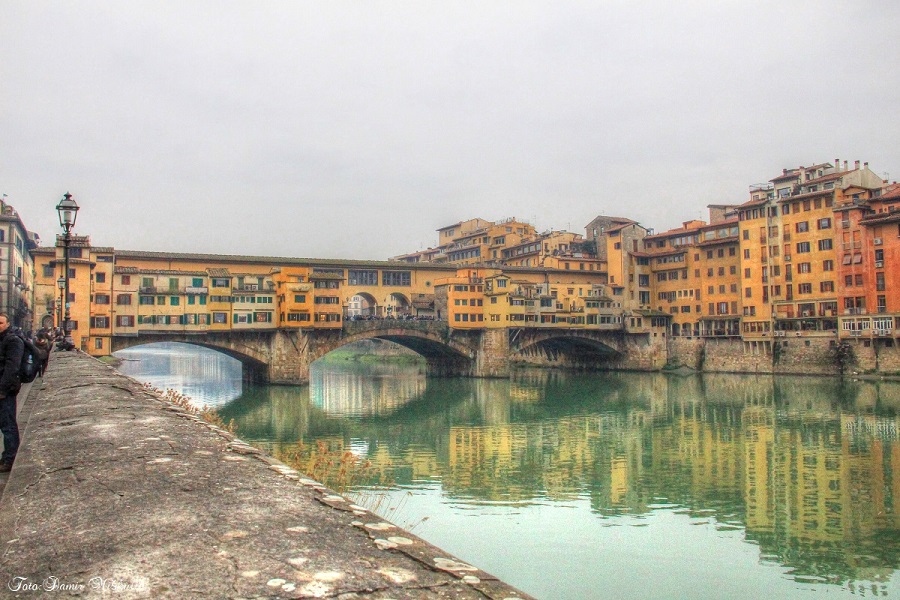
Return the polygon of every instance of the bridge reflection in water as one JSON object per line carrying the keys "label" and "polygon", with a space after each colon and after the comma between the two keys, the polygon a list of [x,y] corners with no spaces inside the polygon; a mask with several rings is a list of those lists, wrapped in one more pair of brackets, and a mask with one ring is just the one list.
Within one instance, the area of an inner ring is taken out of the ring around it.
{"label": "bridge reflection in water", "polygon": [[900,383],[841,382],[837,380],[716,375],[684,377],[623,373],[572,375],[555,372],[520,373],[511,380],[425,379],[415,368],[405,377],[400,370],[379,366],[373,379],[360,368],[317,364],[311,388],[258,387],[221,408],[225,419],[235,418],[242,437],[276,448],[322,440],[332,449],[364,453],[378,471],[369,483],[392,482],[392,487],[359,492],[388,516],[451,552],[471,560],[540,598],[593,598],[605,582],[615,598],[807,597],[812,590],[843,597],[900,595]]}

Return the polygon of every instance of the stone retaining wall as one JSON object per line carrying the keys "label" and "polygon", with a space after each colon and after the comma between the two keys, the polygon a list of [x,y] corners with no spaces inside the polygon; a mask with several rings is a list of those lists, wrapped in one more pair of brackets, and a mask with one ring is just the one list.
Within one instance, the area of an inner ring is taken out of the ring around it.
{"label": "stone retaining wall", "polygon": [[[837,358],[837,341],[833,337],[787,336],[758,342],[744,341],[736,338],[710,339],[691,337],[673,337],[668,340],[668,365],[673,366],[684,366],[706,372],[801,374],[836,376],[841,374],[841,366]],[[850,353],[844,369],[847,374],[869,374],[900,375],[900,345],[894,339],[858,339],[849,341]]]}

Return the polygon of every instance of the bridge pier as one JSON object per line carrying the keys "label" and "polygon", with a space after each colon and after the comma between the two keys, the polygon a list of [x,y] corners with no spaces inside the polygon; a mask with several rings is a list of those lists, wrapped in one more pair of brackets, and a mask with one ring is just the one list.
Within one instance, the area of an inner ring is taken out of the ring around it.
{"label": "bridge pier", "polygon": [[485,329],[481,331],[473,376],[478,377],[510,377],[510,352],[509,333],[507,329]]}

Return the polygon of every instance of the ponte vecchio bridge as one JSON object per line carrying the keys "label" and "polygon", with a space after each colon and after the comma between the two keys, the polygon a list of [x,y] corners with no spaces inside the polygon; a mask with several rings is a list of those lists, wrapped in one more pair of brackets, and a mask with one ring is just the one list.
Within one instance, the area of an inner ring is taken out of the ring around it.
{"label": "ponte vecchio bridge", "polygon": [[[666,364],[665,315],[625,309],[620,289],[608,282],[606,272],[585,269],[577,260],[561,269],[517,267],[462,267],[453,265],[142,252],[93,247],[86,237],[76,238],[70,263],[70,307],[75,345],[94,355],[107,355],[127,347],[162,341],[177,341],[213,348],[240,359],[249,377],[274,383],[302,383],[308,380],[310,363],[336,349],[359,340],[378,339],[399,343],[425,357],[429,374],[503,377],[518,364],[594,369],[621,368],[655,370]],[[36,297],[46,299],[46,313],[40,316],[42,326],[58,324],[56,285],[62,257],[55,247],[36,249]]]}

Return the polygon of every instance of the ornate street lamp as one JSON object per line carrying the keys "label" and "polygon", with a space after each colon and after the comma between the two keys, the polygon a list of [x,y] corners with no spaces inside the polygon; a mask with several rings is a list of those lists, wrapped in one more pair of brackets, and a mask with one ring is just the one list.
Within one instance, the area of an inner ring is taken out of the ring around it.
{"label": "ornate street lamp", "polygon": [[69,349],[70,321],[69,282],[69,251],[71,240],[71,231],[74,227],[77,217],[79,207],[68,191],[56,207],[58,212],[60,225],[64,231],[64,308],[65,310],[63,324],[64,342],[67,349]]}

